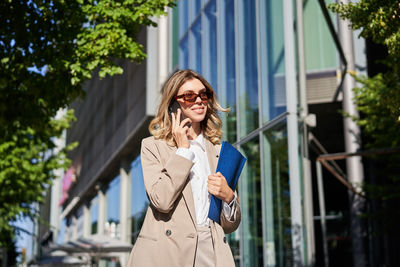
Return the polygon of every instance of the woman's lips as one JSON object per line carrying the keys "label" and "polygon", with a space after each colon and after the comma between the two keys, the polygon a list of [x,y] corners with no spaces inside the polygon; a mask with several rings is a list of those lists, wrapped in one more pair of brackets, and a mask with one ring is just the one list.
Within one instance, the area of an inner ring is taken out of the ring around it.
{"label": "woman's lips", "polygon": [[192,108],[191,110],[198,114],[202,114],[204,111],[204,107],[194,107],[196,108]]}

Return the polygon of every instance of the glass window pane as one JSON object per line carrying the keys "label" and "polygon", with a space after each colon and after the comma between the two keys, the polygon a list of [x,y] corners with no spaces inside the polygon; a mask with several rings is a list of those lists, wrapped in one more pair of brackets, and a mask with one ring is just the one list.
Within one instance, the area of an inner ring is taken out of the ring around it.
{"label": "glass window pane", "polygon": [[120,220],[120,176],[117,176],[109,185],[106,193],[107,203],[107,217],[105,229],[107,235],[111,237],[119,237],[120,231],[119,232]]}
{"label": "glass window pane", "polygon": [[223,118],[223,127],[224,139],[231,143],[235,143],[237,139],[236,130],[236,75],[235,70],[236,66],[235,51],[235,31],[234,27],[235,23],[234,18],[234,1],[226,0],[220,5],[219,17],[220,53],[220,70],[219,72],[221,84],[219,86],[218,96],[222,106],[232,108],[229,114],[224,113]]}
{"label": "glass window pane", "polygon": [[92,199],[90,204],[91,224],[91,234],[95,234],[97,233],[98,215],[99,209],[98,200],[98,196],[96,196],[96,197]]}
{"label": "glass window pane", "polygon": [[239,85],[240,125],[240,136],[243,137],[258,127],[258,80],[257,57],[256,16],[256,6],[254,0],[239,0],[238,20],[239,34],[238,38],[239,50],[239,76],[240,74]]}
{"label": "glass window pane", "polygon": [[190,7],[190,22],[193,22],[199,14],[201,10],[201,0],[191,0],[189,1]]}
{"label": "glass window pane", "polygon": [[241,225],[242,229],[242,257],[244,266],[263,266],[263,245],[262,222],[261,184],[260,181],[260,167],[259,138],[257,135],[255,138],[241,146],[242,151],[247,160],[240,179],[240,198],[242,214],[242,221]]}
{"label": "glass window pane", "polygon": [[201,18],[198,18],[194,23],[192,26],[190,33],[189,46],[190,51],[189,56],[189,67],[199,73],[202,73],[202,50],[201,52],[202,47],[201,28]]}
{"label": "glass window pane", "polygon": [[189,66],[189,62],[188,43],[188,37],[187,35],[180,41],[179,48],[179,67],[182,69],[187,69]]}
{"label": "glass window pane", "polygon": [[267,266],[289,266],[293,260],[292,255],[291,226],[289,177],[287,147],[287,140],[286,119],[278,125],[264,132],[263,137],[263,161],[264,181],[265,225],[265,238],[266,260]]}
{"label": "glass window pane", "polygon": [[180,30],[179,21],[179,10],[178,8],[179,4],[173,8],[172,17],[173,22],[172,25],[172,60],[171,65],[172,63],[172,69],[174,69],[178,66],[179,62],[179,45],[178,47],[179,39],[179,28]]}
{"label": "glass window pane", "polygon": [[180,0],[182,1],[178,1],[178,5],[179,23],[179,38],[182,38],[185,34],[188,28],[188,0]]}
{"label": "glass window pane", "polygon": [[132,239],[132,243],[135,242],[139,233],[144,220],[145,215],[148,205],[148,201],[145,189],[140,158],[139,155],[131,164],[132,184],[131,193],[132,191],[131,208],[131,215]]}
{"label": "glass window pane", "polygon": [[[306,66],[307,71],[313,70],[336,69],[337,63],[337,55],[335,45],[319,5],[317,1],[305,1],[304,10],[304,31]],[[330,2],[335,2],[332,0],[328,0],[326,4]],[[331,12],[332,21],[335,21]]]}
{"label": "glass window pane", "polygon": [[217,75],[218,77],[217,68],[217,31],[216,8],[216,0],[211,0],[205,9],[205,18],[204,20],[205,24],[204,26],[205,30],[203,35],[206,39],[203,57],[205,60],[203,64],[204,71],[203,72],[205,77],[217,93],[218,95]]}
{"label": "glass window pane", "polygon": [[58,232],[56,243],[59,244],[61,244],[65,242],[66,223],[66,219],[63,219],[61,222]]}
{"label": "glass window pane", "polygon": [[262,121],[265,123],[286,111],[286,104],[285,81],[284,70],[285,72],[284,55],[285,57],[284,48],[283,11],[283,6],[282,1],[262,1],[260,4],[260,26],[266,30],[260,32],[261,45],[260,50],[260,73],[263,73],[260,78],[261,83],[262,105]]}

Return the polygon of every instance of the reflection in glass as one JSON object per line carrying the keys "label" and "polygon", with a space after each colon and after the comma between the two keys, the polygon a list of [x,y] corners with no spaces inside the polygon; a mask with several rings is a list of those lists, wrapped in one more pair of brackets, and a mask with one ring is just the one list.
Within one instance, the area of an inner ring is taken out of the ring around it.
{"label": "reflection in glass", "polygon": [[190,59],[189,60],[190,68],[194,70],[199,73],[202,73],[202,46],[201,41],[202,43],[201,28],[201,17],[199,17],[194,23],[192,26],[190,33],[190,40],[189,38],[190,50],[191,51],[189,54]]}
{"label": "reflection in glass", "polygon": [[107,203],[107,218],[105,227],[106,235],[114,238],[120,236],[120,228],[119,230],[120,224],[120,176],[117,176],[109,185],[106,193]]}
{"label": "reflection in glass", "polygon": [[262,105],[262,119],[264,123],[286,111],[285,75],[284,52],[284,47],[283,12],[283,5],[282,1],[266,1],[261,3],[260,18],[260,22],[265,31],[260,32],[261,43],[260,52],[261,71],[263,74],[260,78],[261,83]]}
{"label": "reflection in glass", "polygon": [[218,94],[218,88],[217,81],[218,83],[217,77],[218,79],[217,70],[217,31],[216,8],[216,0],[211,0],[207,6],[204,11],[205,15],[204,25],[205,31],[202,35],[208,34],[205,37],[207,43],[205,49],[204,47],[204,52],[203,56],[207,57],[203,64],[204,71],[204,75],[207,80]]}
{"label": "reflection in glass", "polygon": [[191,20],[193,21],[197,16],[200,13],[201,9],[202,0],[190,0],[191,12]]}
{"label": "reflection in glass", "polygon": [[145,214],[147,209],[148,203],[147,195],[146,195],[141,165],[140,156],[139,156],[131,163],[132,183],[132,188],[131,211],[132,243],[136,243],[135,242],[139,233],[144,220]]}
{"label": "reflection in glass", "polygon": [[[307,71],[317,70],[318,71],[329,69],[336,69],[337,63],[337,56],[335,44],[323,14],[317,1],[306,1],[304,7],[304,33],[305,37],[304,40],[305,44],[306,66]],[[336,2],[332,0],[327,0],[325,4]],[[331,20],[335,20],[333,13],[331,13]]]}
{"label": "reflection in glass", "polygon": [[98,220],[98,213],[99,209],[98,200],[98,196],[97,196],[93,198],[90,203],[91,227],[91,234],[96,234],[97,232],[98,226],[97,228]]}
{"label": "reflection in glass", "polygon": [[286,121],[284,120],[274,127],[264,132],[263,137],[263,159],[264,181],[265,221],[265,244],[266,266],[287,266],[291,264],[292,258],[290,204],[289,174],[288,171],[287,138]]}
{"label": "reflection in glass", "polygon": [[220,42],[220,58],[221,64],[219,64],[220,70],[219,74],[221,83],[219,86],[218,91],[219,100],[223,107],[228,107],[232,109],[228,114],[224,113],[222,117],[223,123],[223,127],[224,139],[231,143],[235,143],[237,139],[236,130],[236,77],[235,70],[236,66],[235,51],[234,6],[234,1],[229,0],[225,0],[221,6],[219,13],[221,29],[219,32],[220,36],[219,40]]}
{"label": "reflection in glass", "polygon": [[61,222],[61,224],[58,231],[56,243],[59,244],[61,244],[65,242],[65,238],[66,224],[66,219],[63,219]]}
{"label": "reflection in glass", "polygon": [[183,37],[187,30],[188,26],[188,0],[180,0],[182,1],[178,1],[179,19],[179,39]]}
{"label": "reflection in glass", "polygon": [[240,106],[240,136],[243,137],[260,126],[259,125],[258,120],[258,110],[259,106],[258,101],[258,80],[257,57],[256,16],[256,6],[255,1],[245,0],[241,0],[239,3],[239,14],[238,18],[239,22],[239,34],[238,38],[239,50],[239,73],[240,77],[239,82],[239,97],[238,101]]}
{"label": "reflection in glass", "polygon": [[187,69],[189,66],[189,62],[188,43],[188,39],[187,35],[180,41],[179,46],[179,64],[180,68],[185,69]]}
{"label": "reflection in glass", "polygon": [[263,266],[263,245],[262,222],[261,186],[260,181],[261,174],[260,171],[260,154],[259,137],[257,136],[241,146],[242,151],[247,160],[240,179],[240,198],[242,213],[242,221],[241,225],[242,229],[242,250],[243,266]]}

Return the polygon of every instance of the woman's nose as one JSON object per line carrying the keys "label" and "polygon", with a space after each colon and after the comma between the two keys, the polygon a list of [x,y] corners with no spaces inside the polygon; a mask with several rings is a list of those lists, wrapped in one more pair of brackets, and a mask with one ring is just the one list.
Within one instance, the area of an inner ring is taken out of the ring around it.
{"label": "woman's nose", "polygon": [[202,102],[201,97],[200,99],[200,95],[197,95],[195,103],[197,104],[201,104]]}

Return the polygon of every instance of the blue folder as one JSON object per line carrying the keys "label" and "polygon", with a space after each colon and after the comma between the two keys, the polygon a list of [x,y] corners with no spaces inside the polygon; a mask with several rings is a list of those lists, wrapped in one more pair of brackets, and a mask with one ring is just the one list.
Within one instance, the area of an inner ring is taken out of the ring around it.
{"label": "blue folder", "polygon": [[[226,179],[228,184],[232,190],[235,190],[240,175],[244,165],[246,161],[246,159],[239,151],[226,141],[223,141],[216,170],[216,172],[220,172]],[[209,212],[208,217],[214,221],[220,224],[220,216],[222,205],[222,201],[215,196],[211,195],[211,199]]]}

